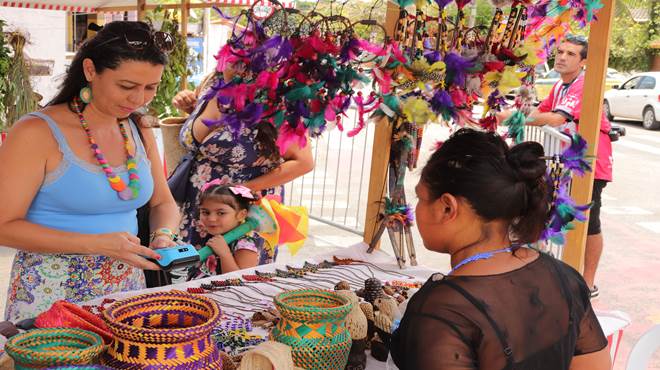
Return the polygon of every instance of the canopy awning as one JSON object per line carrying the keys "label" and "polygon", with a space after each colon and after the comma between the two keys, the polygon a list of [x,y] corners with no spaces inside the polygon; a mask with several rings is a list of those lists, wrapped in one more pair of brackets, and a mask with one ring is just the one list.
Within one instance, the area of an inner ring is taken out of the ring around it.
{"label": "canopy awning", "polygon": [[[137,0],[32,0],[20,1],[22,0],[10,1],[0,0],[0,6],[5,7],[12,7],[30,9],[38,9],[77,12],[96,13],[108,11],[114,12],[121,8],[137,10]],[[270,1],[264,0],[204,0],[201,2],[190,2],[189,8],[201,8],[215,6],[251,6],[256,3],[263,4],[267,6],[271,5]],[[294,7],[295,1],[283,1],[283,5],[288,8]],[[154,7],[159,4],[151,4],[147,3],[147,7]],[[170,5],[168,6],[177,7],[179,5]]]}

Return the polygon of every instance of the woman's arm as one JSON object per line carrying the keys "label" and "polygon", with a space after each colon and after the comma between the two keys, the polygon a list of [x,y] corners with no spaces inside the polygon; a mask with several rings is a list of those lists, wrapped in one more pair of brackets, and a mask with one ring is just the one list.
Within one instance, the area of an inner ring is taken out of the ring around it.
{"label": "woman's arm", "polygon": [[311,144],[309,140],[303,149],[297,144],[292,144],[283,156],[284,162],[279,166],[268,173],[248,181],[244,185],[256,192],[266,189],[285,184],[313,170],[314,166],[314,161],[311,148]]}
{"label": "woman's arm", "polygon": [[574,356],[570,366],[570,370],[610,370],[612,365],[608,346],[601,350],[596,352],[591,353],[582,355]]}
{"label": "woman's arm", "polygon": [[[150,230],[154,231],[164,228],[174,232],[178,230],[180,219],[180,215],[179,210],[170,191],[165,178],[162,162],[157,147],[155,138],[151,129],[144,128],[140,128],[148,157],[151,162],[151,172],[154,183],[154,192],[149,202],[150,210],[149,216],[150,226]],[[151,243],[151,247],[160,248],[176,245],[169,235],[157,235]]]}
{"label": "woman's arm", "polygon": [[144,259],[140,255],[159,259],[159,255],[147,248],[140,246],[138,238],[125,232],[102,234],[84,234],[55,230],[28,222],[25,218],[29,208],[44,180],[48,158],[47,153],[58,151],[57,145],[44,121],[37,118],[27,118],[15,124],[6,140],[0,147],[0,201],[3,207],[0,213],[0,244],[30,252],[43,253],[88,254],[99,254],[118,259],[137,267],[148,269],[158,269],[156,265]]}

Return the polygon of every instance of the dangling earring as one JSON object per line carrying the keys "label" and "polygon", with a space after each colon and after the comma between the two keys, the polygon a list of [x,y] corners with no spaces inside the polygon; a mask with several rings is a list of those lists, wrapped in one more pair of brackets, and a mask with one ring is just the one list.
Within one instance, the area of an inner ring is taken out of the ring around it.
{"label": "dangling earring", "polygon": [[84,104],[88,104],[91,102],[92,96],[92,91],[90,87],[88,86],[84,86],[86,87],[81,88],[79,95],[80,101]]}

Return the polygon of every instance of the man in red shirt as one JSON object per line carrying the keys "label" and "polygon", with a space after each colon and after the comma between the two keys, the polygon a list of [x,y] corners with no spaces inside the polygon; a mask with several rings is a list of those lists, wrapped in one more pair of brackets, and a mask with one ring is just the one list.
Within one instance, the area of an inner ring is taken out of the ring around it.
{"label": "man in red shirt", "polygon": [[[554,69],[561,75],[561,80],[555,84],[550,94],[530,115],[528,125],[541,126],[547,125],[553,127],[559,131],[570,135],[578,130],[581,110],[584,80],[583,70],[586,63],[587,49],[587,41],[584,37],[568,35],[557,47]],[[603,248],[603,239],[600,222],[601,194],[607,183],[612,181],[612,148],[609,133],[611,125],[603,111],[601,118],[596,161],[594,166],[595,178],[593,185],[592,206],[589,219],[588,232],[585,255],[584,277],[592,292],[592,299],[599,295],[598,289],[594,284],[596,271]],[[506,111],[498,114],[500,122],[508,117],[510,113]]]}

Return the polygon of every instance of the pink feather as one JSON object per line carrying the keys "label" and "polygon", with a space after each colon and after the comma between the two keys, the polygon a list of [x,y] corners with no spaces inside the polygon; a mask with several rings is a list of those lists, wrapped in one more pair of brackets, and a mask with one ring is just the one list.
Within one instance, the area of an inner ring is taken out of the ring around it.
{"label": "pink feather", "polygon": [[300,122],[294,130],[289,124],[286,123],[281,126],[276,143],[279,148],[281,156],[282,154],[283,156],[291,145],[296,144],[301,148],[304,148],[307,144],[306,130],[304,126]]}

